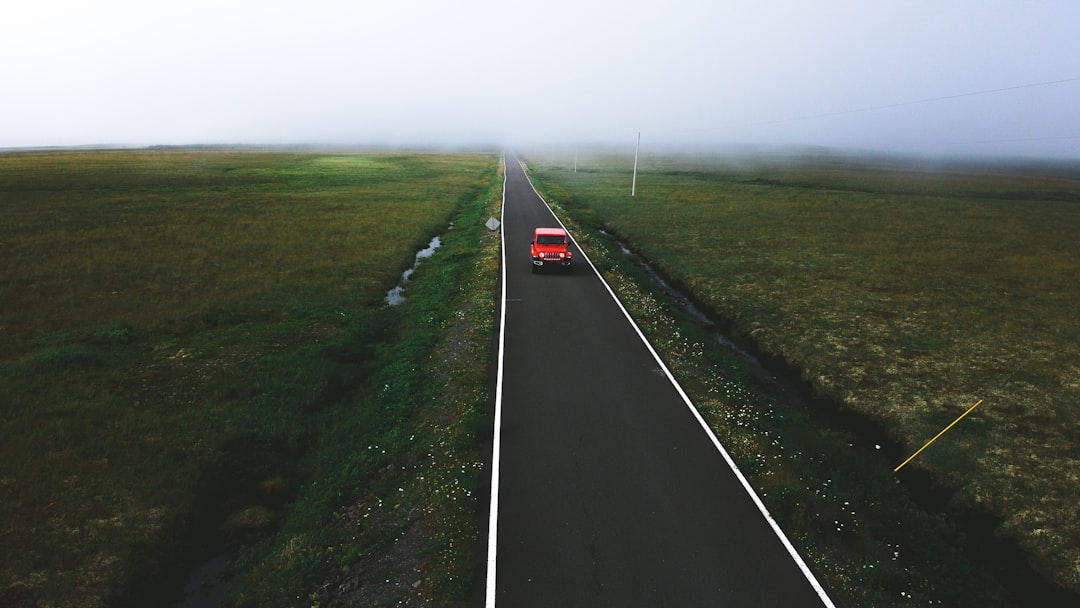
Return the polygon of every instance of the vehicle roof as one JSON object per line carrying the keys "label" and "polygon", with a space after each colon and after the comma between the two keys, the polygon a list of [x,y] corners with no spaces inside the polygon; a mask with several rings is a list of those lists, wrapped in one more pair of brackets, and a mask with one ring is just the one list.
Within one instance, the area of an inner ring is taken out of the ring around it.
{"label": "vehicle roof", "polygon": [[540,235],[565,235],[566,231],[561,228],[551,228],[539,227],[535,229],[535,234]]}

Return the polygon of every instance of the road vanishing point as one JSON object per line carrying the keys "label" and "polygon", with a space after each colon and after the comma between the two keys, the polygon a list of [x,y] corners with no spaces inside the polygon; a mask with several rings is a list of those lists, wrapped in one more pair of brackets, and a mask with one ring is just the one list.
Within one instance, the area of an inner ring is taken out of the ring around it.
{"label": "road vanishing point", "polygon": [[534,227],[562,225],[534,189],[520,163],[507,154],[503,204],[503,270],[485,602],[486,608],[563,607],[833,607],[833,603],[664,365],[575,242],[573,271],[532,274],[529,245]]}

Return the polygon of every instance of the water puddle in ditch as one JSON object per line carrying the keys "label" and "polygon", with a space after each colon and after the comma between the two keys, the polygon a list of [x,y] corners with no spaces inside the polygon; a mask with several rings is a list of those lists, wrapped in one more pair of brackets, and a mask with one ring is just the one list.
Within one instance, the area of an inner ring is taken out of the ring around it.
{"label": "water puddle in ditch", "polygon": [[403,272],[399,285],[388,291],[385,300],[388,305],[393,306],[399,305],[405,301],[404,292],[412,274],[422,261],[424,259],[431,257],[441,245],[441,241],[439,236],[434,236],[427,247],[417,252],[415,259],[414,265],[410,268]]}

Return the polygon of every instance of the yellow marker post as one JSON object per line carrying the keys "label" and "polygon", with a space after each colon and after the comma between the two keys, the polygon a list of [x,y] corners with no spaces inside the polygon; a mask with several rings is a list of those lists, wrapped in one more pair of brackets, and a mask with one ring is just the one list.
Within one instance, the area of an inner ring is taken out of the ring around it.
{"label": "yellow marker post", "polygon": [[982,398],[966,411],[913,454],[906,460],[894,469],[894,473],[899,471],[903,467],[919,455],[923,451],[961,420],[969,414],[983,402]]}

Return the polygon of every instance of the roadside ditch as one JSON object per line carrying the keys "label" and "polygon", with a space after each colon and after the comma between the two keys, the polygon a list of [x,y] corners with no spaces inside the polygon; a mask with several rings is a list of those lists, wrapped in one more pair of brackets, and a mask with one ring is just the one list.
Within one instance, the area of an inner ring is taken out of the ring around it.
{"label": "roadside ditch", "polygon": [[[658,291],[684,315],[709,334],[715,342],[738,358],[763,390],[774,399],[800,411],[818,428],[842,431],[859,443],[848,447],[860,450],[862,457],[879,459],[882,463],[899,463],[908,455],[880,424],[816,394],[808,383],[802,379],[800,370],[783,359],[761,351],[754,343],[734,337],[734,322],[713,314],[673,279],[665,275],[625,243],[601,230],[601,234],[614,245],[622,256],[645,274],[654,291]],[[938,482],[925,469],[908,467],[894,477],[908,492],[916,505],[929,513],[944,515],[953,523],[967,541],[963,551],[972,563],[985,570],[1005,589],[1014,605],[1027,605],[1035,597],[1041,606],[1066,608],[1080,605],[1080,596],[1050,583],[1032,569],[1017,544],[994,535],[1001,518],[988,512],[957,508],[951,501],[955,490]]]}
{"label": "roadside ditch", "polygon": [[[224,509],[215,509],[215,515],[210,517],[201,525],[202,529],[209,530],[205,539],[198,543],[198,548],[203,552],[203,556],[183,578],[182,587],[172,592],[178,597],[173,608],[219,608],[224,600],[226,588],[229,582],[228,570],[230,562],[235,558],[235,547],[228,547],[218,536],[217,532],[224,524],[226,517]],[[405,302],[404,293],[410,282],[411,276],[421,263],[435,254],[436,250],[442,245],[441,237],[437,235],[430,240],[427,246],[417,251],[413,265],[402,273],[398,285],[388,291],[384,299],[385,304],[389,306],[398,306]],[[283,510],[284,504],[274,506],[276,511]]]}

